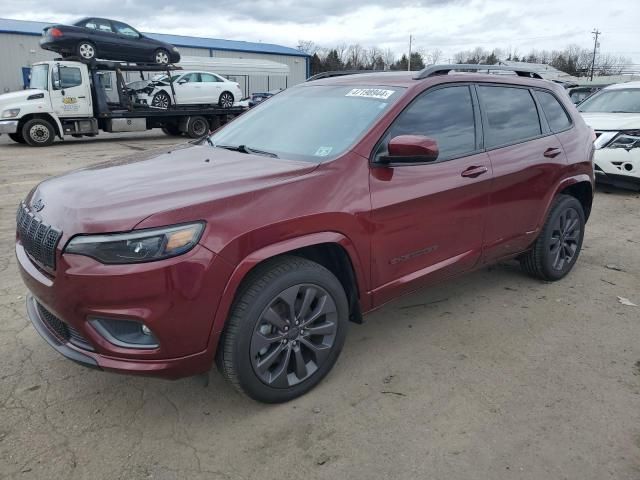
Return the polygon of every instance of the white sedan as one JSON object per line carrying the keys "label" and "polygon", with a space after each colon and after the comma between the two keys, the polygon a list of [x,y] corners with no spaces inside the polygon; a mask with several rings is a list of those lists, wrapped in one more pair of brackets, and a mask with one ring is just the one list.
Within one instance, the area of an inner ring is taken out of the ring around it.
{"label": "white sedan", "polygon": [[218,105],[223,108],[230,108],[243,97],[238,83],[230,81],[215,73],[200,71],[182,71],[172,74],[171,79],[166,75],[149,83],[143,88],[135,90],[138,101],[161,109],[168,109],[174,102],[174,98],[171,87],[172,82],[175,93],[175,103],[179,105],[192,105],[199,104]]}
{"label": "white sedan", "polygon": [[597,138],[594,144],[596,149],[594,159],[597,181],[635,190],[640,190],[640,82],[627,82],[606,87],[583,101],[578,107],[586,123],[595,130]]}

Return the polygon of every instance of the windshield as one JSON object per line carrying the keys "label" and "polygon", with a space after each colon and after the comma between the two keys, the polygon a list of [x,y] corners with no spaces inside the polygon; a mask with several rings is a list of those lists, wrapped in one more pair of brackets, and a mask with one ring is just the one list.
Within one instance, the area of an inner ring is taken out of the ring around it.
{"label": "windshield", "polygon": [[626,113],[640,113],[640,89],[615,89],[613,90],[602,90],[589,98],[579,105],[578,109],[582,112]]}
{"label": "windshield", "polygon": [[272,153],[282,158],[308,161],[317,163],[337,157],[353,145],[380,116],[401,96],[405,89],[401,87],[301,86],[284,91],[244,114],[211,136],[209,142],[215,146],[228,147],[241,146]]}
{"label": "windshield", "polygon": [[48,90],[48,64],[39,64],[33,66],[31,70],[30,77],[30,89],[35,89]]}

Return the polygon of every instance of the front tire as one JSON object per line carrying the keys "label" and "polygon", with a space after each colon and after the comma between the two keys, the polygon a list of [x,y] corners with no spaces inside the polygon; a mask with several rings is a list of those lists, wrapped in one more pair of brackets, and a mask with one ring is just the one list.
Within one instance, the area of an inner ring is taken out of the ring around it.
{"label": "front tire", "polygon": [[32,119],[25,123],[22,128],[22,136],[28,145],[38,147],[48,146],[52,144],[54,140],[55,134],[54,128],[50,122],[44,119]]}
{"label": "front tire", "polygon": [[165,110],[169,108],[171,104],[171,97],[165,91],[161,90],[161,91],[155,94],[152,100],[152,106],[161,109]]}
{"label": "front tire", "polygon": [[325,267],[305,259],[293,256],[287,256],[265,263],[250,274],[236,298],[218,350],[218,367],[230,383],[240,392],[258,401],[272,403],[289,401],[306,393],[318,384],[335,364],[345,341],[349,314],[347,297],[339,280]]}
{"label": "front tire", "polygon": [[234,102],[234,97],[232,93],[224,91],[220,96],[219,99],[219,106],[223,108],[230,108],[233,106]]}
{"label": "front tire", "polygon": [[84,60],[91,60],[95,58],[97,54],[95,46],[90,42],[86,41],[82,41],[77,44],[76,48],[76,52],[77,56],[78,56]]}
{"label": "front tire", "polygon": [[560,195],[554,200],[543,228],[530,251],[520,257],[521,266],[525,272],[537,278],[548,281],[556,281],[566,276],[575,264],[579,255],[583,240],[586,220],[582,205],[576,198],[568,195]]}

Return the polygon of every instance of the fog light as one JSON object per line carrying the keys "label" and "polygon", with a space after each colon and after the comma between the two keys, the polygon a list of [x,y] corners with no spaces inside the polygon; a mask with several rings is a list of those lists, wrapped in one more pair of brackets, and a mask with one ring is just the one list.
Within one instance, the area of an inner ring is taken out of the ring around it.
{"label": "fog light", "polygon": [[145,325],[138,321],[132,320],[113,319],[105,318],[90,318],[89,322],[99,334],[100,334],[108,341],[116,346],[133,349],[148,349],[159,348],[159,343],[152,331]]}

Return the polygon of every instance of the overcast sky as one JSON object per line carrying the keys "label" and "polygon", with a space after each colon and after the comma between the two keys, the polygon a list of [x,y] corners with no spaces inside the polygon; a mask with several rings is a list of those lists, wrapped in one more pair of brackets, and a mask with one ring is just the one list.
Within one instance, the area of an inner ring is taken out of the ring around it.
{"label": "overcast sky", "polygon": [[591,31],[595,26],[602,32],[601,52],[630,57],[636,63],[640,63],[640,9],[637,0],[481,0],[235,0],[83,0],[58,0],[54,1],[30,0],[0,0],[0,17],[44,21],[66,22],[81,16],[102,16],[122,20],[143,31],[275,43],[295,47],[299,40],[311,40],[320,45],[329,47],[342,42],[389,48],[399,54],[407,51],[409,33],[414,35],[416,45],[427,50],[438,48],[443,51],[444,61],[458,51],[477,47],[511,49],[522,55],[532,49],[560,49],[573,42],[588,49],[593,46]]}

